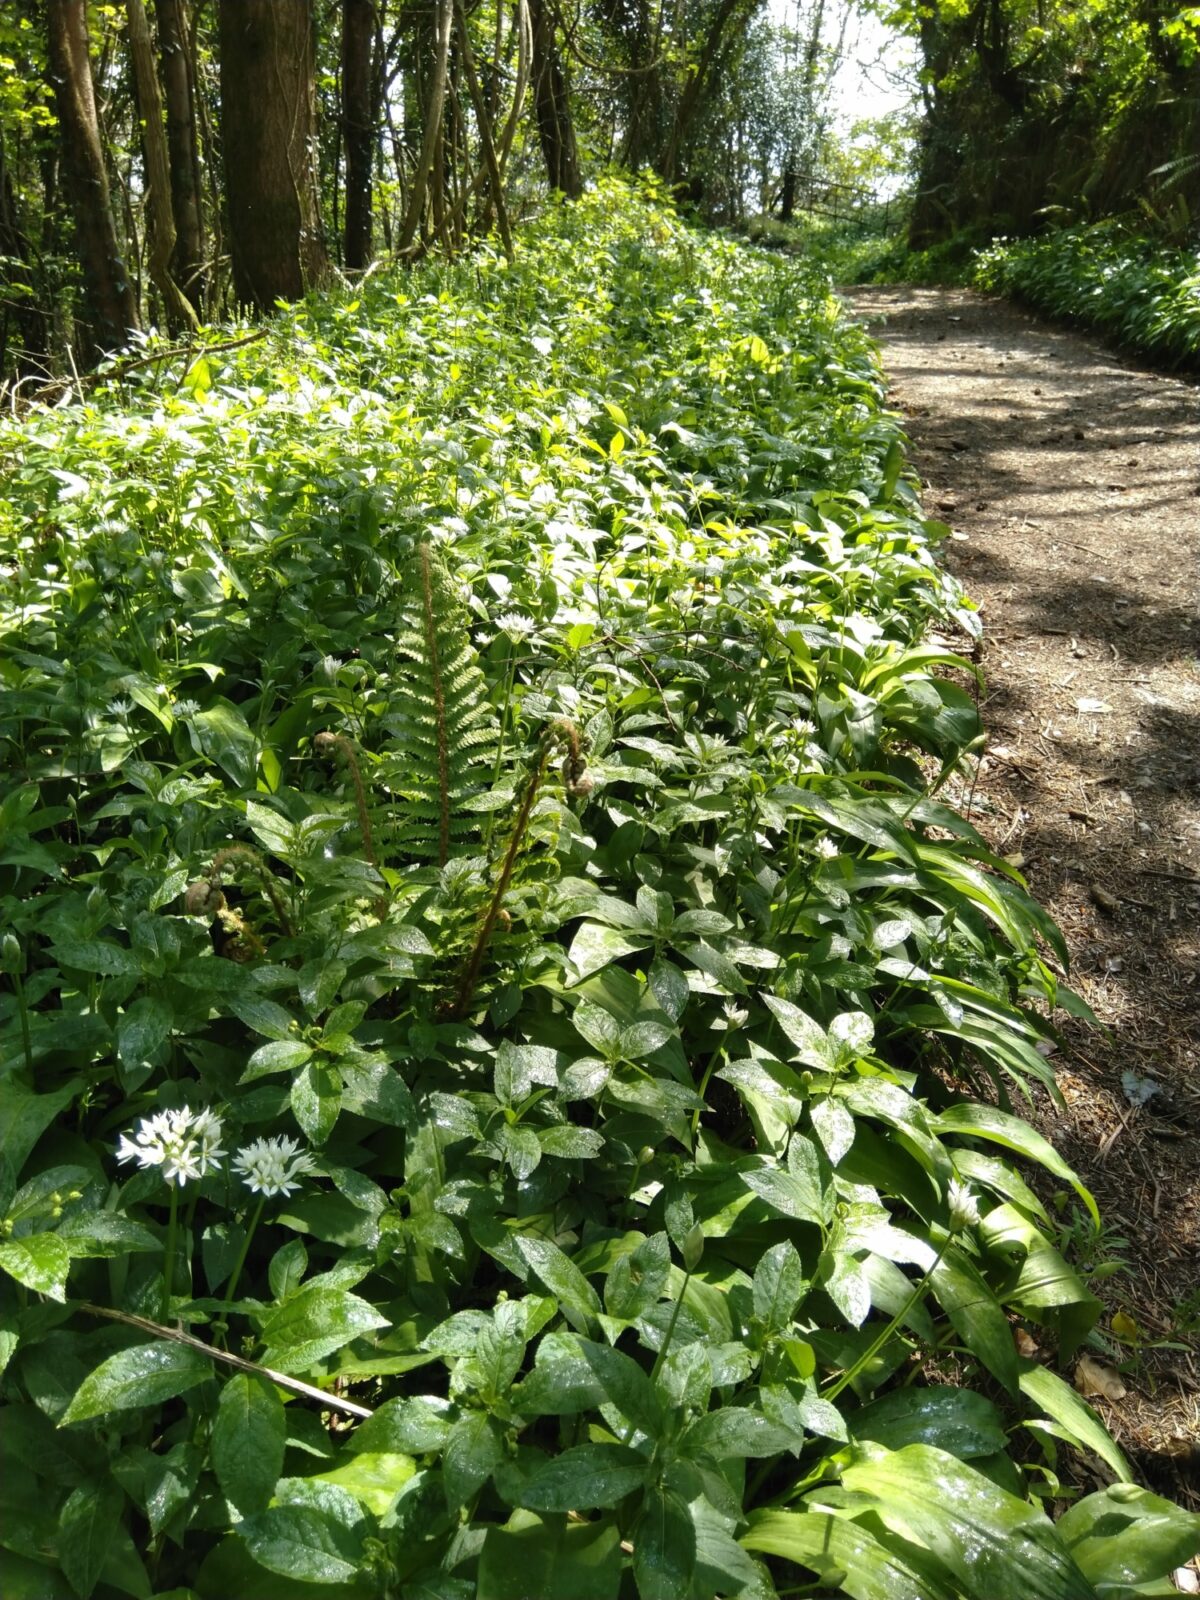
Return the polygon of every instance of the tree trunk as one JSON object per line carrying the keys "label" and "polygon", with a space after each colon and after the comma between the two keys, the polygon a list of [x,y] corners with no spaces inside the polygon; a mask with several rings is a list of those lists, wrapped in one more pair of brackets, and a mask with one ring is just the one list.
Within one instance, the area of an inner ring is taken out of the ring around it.
{"label": "tree trunk", "polygon": [[424,125],[422,146],[397,244],[398,253],[404,253],[413,246],[421,223],[429,187],[442,137],[444,111],[448,79],[449,57],[453,8],[452,0],[436,0],[433,19],[434,28],[432,70],[428,92],[423,109]]}
{"label": "tree trunk", "polygon": [[316,183],[313,13],[309,0],[219,0],[219,47],[221,90],[221,125],[234,290],[237,302],[267,311],[280,299],[293,302],[324,279],[328,266],[321,228]]}
{"label": "tree trunk", "polygon": [[583,191],[568,93],[556,42],[554,14],[546,0],[530,0],[533,40],[534,109],[542,151],[551,188],[573,199],[579,198]]}
{"label": "tree trunk", "polygon": [[688,136],[706,102],[712,84],[718,82],[727,52],[745,40],[745,30],[758,8],[759,0],[720,0],[711,18],[703,45],[695,52],[694,65],[680,96],[669,138],[657,164],[658,173],[669,182],[675,182]]}
{"label": "tree trunk", "polygon": [[83,275],[84,305],[80,326],[84,356],[89,358],[124,345],[139,325],[135,295],[117,242],[91,72],[86,21],[86,0],[47,0],[49,66],[61,136],[63,180],[74,219],[77,250]]}
{"label": "tree trunk", "polygon": [[2,137],[0,137],[0,252],[8,258],[4,274],[8,294],[15,302],[15,313],[21,344],[13,357],[16,372],[43,371],[49,342],[46,312],[39,304],[32,261],[32,247],[21,225],[16,193],[7,161]]}
{"label": "tree trunk", "polygon": [[155,0],[167,122],[167,143],[172,209],[176,238],[170,265],[173,277],[194,305],[203,303],[205,289],[204,248],[200,155],[192,77],[186,0]]}
{"label": "tree trunk", "polygon": [[342,126],[346,165],[346,186],[344,240],[344,263],[351,270],[365,269],[370,263],[372,248],[372,193],[375,135],[375,48],[376,18],[373,0],[343,0],[343,21],[341,51]]}
{"label": "tree trunk", "polygon": [[151,36],[143,0],[126,0],[128,31],[141,130],[149,230],[149,272],[162,298],[168,329],[198,328],[199,318],[172,275],[171,264],[177,239],[172,206],[167,145],[163,124],[163,111]]}
{"label": "tree trunk", "polygon": [[794,160],[790,158],[783,175],[780,199],[780,220],[785,223],[790,223],[794,218],[797,187],[797,174]]}

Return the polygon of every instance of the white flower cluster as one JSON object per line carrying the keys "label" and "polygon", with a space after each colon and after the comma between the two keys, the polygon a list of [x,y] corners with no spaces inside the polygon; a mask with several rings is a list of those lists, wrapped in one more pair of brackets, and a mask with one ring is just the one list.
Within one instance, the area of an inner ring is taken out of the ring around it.
{"label": "white flower cluster", "polygon": [[949,1226],[952,1233],[962,1232],[965,1228],[977,1225],[981,1220],[979,1201],[973,1194],[969,1186],[957,1179],[952,1179],[948,1185],[947,1198],[950,1213]]}
{"label": "white flower cluster", "polygon": [[[139,1121],[132,1137],[122,1134],[116,1152],[119,1163],[136,1160],[141,1168],[158,1168],[167,1184],[182,1186],[190,1180],[202,1179],[211,1171],[217,1171],[226,1152],[219,1146],[223,1131],[220,1117],[209,1109],[197,1112],[185,1107],[158,1113]],[[294,1138],[261,1138],[238,1150],[231,1164],[252,1192],[267,1197],[289,1194],[300,1185],[297,1180],[316,1171],[313,1161]]]}
{"label": "white flower cluster", "polygon": [[167,1184],[183,1186],[188,1181],[202,1178],[211,1170],[218,1169],[220,1158],[226,1153],[220,1147],[222,1120],[210,1110],[196,1112],[184,1107],[158,1113],[139,1122],[132,1138],[122,1134],[117,1146],[117,1157],[120,1162],[136,1160],[142,1168],[159,1167]]}
{"label": "white flower cluster", "polygon": [[232,1165],[252,1192],[269,1197],[281,1194],[287,1195],[299,1187],[298,1178],[314,1171],[313,1163],[307,1153],[300,1152],[298,1140],[282,1137],[258,1139],[239,1151]]}

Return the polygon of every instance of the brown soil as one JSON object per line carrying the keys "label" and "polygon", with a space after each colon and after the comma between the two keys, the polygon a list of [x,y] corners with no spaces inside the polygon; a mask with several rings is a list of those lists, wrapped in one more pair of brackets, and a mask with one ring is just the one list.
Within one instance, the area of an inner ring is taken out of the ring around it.
{"label": "brown soil", "polygon": [[1106,1032],[1068,1022],[1055,1064],[1067,1112],[1041,1101],[1035,1117],[1097,1196],[1108,1232],[1102,1241],[1069,1235],[1068,1254],[1083,1269],[1117,1257],[1126,1269],[1092,1282],[1107,1307],[1099,1332],[1128,1389],[1122,1400],[1092,1399],[1149,1484],[1200,1510],[1200,390],[1186,382],[1131,365],[1089,337],[1049,325],[1010,305],[962,290],[868,287],[842,293],[881,341],[894,402],[906,419],[926,510],[955,529],[944,558],[983,612],[988,752],[957,800],[999,853],[1019,857],[1032,890],[1064,929],[1072,955],[1071,985],[1090,1003]]}

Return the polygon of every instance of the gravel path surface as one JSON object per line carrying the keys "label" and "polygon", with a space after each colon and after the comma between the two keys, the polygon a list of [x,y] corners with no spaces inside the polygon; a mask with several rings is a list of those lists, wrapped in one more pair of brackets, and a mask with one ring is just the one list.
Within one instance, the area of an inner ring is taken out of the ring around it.
{"label": "gravel path surface", "polygon": [[1076,1227],[1068,1252],[1082,1268],[1116,1256],[1128,1269],[1092,1283],[1107,1305],[1102,1327],[1127,1392],[1121,1399],[1092,1398],[1151,1483],[1200,1509],[1200,387],[1129,363],[1094,339],[1045,323],[1013,306],[963,290],[863,287],[841,292],[881,342],[894,404],[905,416],[927,512],[953,527],[945,558],[983,612],[988,748],[975,784],[956,797],[996,850],[1019,860],[1033,891],[1064,928],[1072,953],[1072,981],[1109,1032],[1070,1025],[1056,1063],[1068,1113],[1039,1105],[1038,1120],[1097,1194],[1109,1232],[1098,1242]]}

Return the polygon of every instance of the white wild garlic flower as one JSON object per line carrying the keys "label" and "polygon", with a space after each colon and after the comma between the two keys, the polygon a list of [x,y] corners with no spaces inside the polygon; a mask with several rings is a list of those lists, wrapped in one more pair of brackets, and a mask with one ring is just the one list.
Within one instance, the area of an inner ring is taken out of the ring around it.
{"label": "white wild garlic flower", "polygon": [[310,1155],[300,1152],[299,1142],[289,1137],[260,1138],[239,1150],[231,1165],[252,1192],[270,1198],[281,1194],[288,1195],[299,1186],[299,1178],[315,1171]]}
{"label": "white wild garlic flower", "polygon": [[532,634],[535,628],[534,620],[522,613],[510,611],[502,614],[497,618],[495,624],[499,631],[507,635],[511,642],[516,643]]}
{"label": "white wild garlic flower", "polygon": [[979,1203],[968,1185],[957,1179],[952,1179],[948,1187],[947,1198],[950,1213],[949,1226],[951,1233],[957,1233],[968,1227],[977,1225],[981,1219]]}
{"label": "white wild garlic flower", "polygon": [[198,1112],[185,1107],[157,1113],[139,1121],[132,1137],[122,1134],[115,1150],[120,1163],[136,1160],[142,1169],[158,1168],[167,1184],[182,1186],[190,1180],[202,1179],[210,1170],[216,1170],[225,1152],[220,1147],[222,1125],[220,1117],[208,1109]]}

